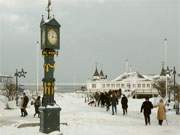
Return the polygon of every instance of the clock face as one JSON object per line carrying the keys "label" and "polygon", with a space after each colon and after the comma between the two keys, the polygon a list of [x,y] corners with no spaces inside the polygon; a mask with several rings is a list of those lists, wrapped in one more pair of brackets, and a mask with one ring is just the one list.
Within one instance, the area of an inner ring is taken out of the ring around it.
{"label": "clock face", "polygon": [[56,31],[53,29],[49,29],[48,32],[48,40],[51,45],[55,45],[57,43],[58,39],[58,37]]}

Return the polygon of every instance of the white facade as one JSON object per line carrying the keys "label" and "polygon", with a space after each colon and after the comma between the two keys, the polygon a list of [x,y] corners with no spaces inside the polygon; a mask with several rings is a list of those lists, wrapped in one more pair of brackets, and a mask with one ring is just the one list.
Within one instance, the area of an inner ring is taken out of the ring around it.
{"label": "white facade", "polygon": [[0,75],[0,90],[4,89],[4,85],[9,82],[12,82],[13,77],[12,76],[4,75]]}
{"label": "white facade", "polygon": [[113,80],[108,81],[107,79],[101,79],[93,81],[91,80],[87,82],[87,88],[89,92],[95,92],[100,91],[102,92],[112,90],[116,90],[121,89],[123,93],[127,91],[137,93],[137,92],[142,93],[158,95],[158,91],[157,90],[153,88],[153,82],[154,82],[153,78],[158,76],[148,76],[142,75],[137,72],[131,72],[129,73],[124,73],[119,76]]}

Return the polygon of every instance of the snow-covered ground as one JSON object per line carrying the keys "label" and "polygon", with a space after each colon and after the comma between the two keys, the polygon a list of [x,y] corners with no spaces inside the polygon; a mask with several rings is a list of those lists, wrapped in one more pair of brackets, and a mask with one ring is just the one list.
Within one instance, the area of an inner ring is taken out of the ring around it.
{"label": "snow-covered ground", "polygon": [[[62,109],[60,117],[60,122],[69,124],[67,125],[60,125],[61,131],[64,135],[123,135],[180,135],[180,116],[178,116],[173,112],[167,112],[167,121],[168,122],[164,121],[163,126],[159,126],[156,117],[156,109],[153,110],[151,117],[151,126],[145,126],[144,122],[143,115],[140,111],[141,103],[142,105],[143,100],[129,99],[129,104],[128,113],[127,117],[122,115],[122,110],[120,105],[118,105],[118,114],[112,116],[110,111],[106,113],[105,108],[96,107],[88,106],[86,102],[85,104],[81,94],[69,93],[58,94],[55,97],[56,101],[61,107]],[[4,110],[0,102],[0,135],[44,135],[41,133],[39,133],[39,127],[16,128],[20,123],[34,123],[39,122],[39,118],[33,118],[34,108],[29,105],[28,111],[29,115],[24,118],[20,117],[20,112],[19,107],[11,110]],[[55,135],[58,133],[56,132],[50,134]],[[155,103],[155,99],[152,99],[152,102]]]}

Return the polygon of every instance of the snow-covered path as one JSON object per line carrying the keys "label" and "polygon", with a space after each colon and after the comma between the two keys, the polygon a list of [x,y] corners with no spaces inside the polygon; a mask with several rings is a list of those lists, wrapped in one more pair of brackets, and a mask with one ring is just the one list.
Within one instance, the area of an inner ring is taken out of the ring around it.
{"label": "snow-covered path", "polygon": [[[172,134],[175,135],[179,135],[180,131],[179,126],[180,128],[180,116],[179,116],[168,114],[168,126],[166,122],[165,121],[163,126],[162,127],[158,126],[156,118],[156,109],[153,110],[151,121],[151,126],[145,126],[144,124],[144,120],[143,115],[139,113],[140,108],[143,100],[136,100],[130,99],[129,104],[129,111],[127,116],[123,116],[122,113],[121,107],[119,104],[118,109],[118,114],[113,116],[111,115],[111,111],[107,112],[106,113],[105,108],[93,107],[87,105],[81,97],[74,94],[68,95],[70,94],[64,94],[60,101],[57,102],[62,106],[63,110],[61,112],[61,122],[66,122],[70,125],[68,126],[61,126],[62,131],[67,135],[71,135],[73,133],[76,135],[86,135],[84,134],[91,135],[119,135],[123,134],[128,135],[137,135],[135,134],[142,135],[150,135],[154,134],[155,135],[159,135],[163,134],[164,135],[168,135]],[[79,99],[81,100],[76,100]]]}
{"label": "snow-covered path", "polygon": [[[118,105],[118,114],[113,116],[111,115],[111,111],[107,112],[106,113],[105,108],[95,107],[88,106],[86,102],[85,104],[82,96],[74,93],[66,93],[64,94],[57,94],[55,97],[56,102],[60,105],[62,109],[61,114],[61,118],[60,123],[68,123],[68,126],[64,125],[60,127],[64,135],[123,135],[121,134],[128,135],[180,135],[180,116],[175,115],[174,112],[169,112],[167,116],[168,120],[168,125],[164,122],[162,127],[158,126],[156,118],[156,109],[154,109],[151,118],[151,126],[145,126],[144,123],[143,114],[139,113],[141,105],[143,100],[139,100],[129,99],[128,115],[123,117],[121,107],[122,106]],[[34,122],[39,122],[39,118],[33,118],[34,109],[32,105],[28,109],[29,115],[24,118],[20,117],[19,109],[7,110],[1,110],[0,117],[0,135],[43,135],[39,131],[39,127],[18,128],[16,127],[19,123]]]}
{"label": "snow-covered path", "polygon": [[29,114],[29,116],[28,116],[24,118],[25,117],[20,117],[20,110],[17,108],[15,108],[11,110],[3,110],[3,113],[1,113],[0,120],[0,127],[4,126],[17,125],[21,123],[32,122],[39,122],[39,119],[37,118],[33,118],[33,107],[28,108],[27,110]]}

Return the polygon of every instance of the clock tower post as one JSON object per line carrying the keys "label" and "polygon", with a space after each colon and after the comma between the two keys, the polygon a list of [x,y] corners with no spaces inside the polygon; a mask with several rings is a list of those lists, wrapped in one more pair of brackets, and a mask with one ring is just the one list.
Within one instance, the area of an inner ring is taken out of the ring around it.
{"label": "clock tower post", "polygon": [[54,79],[55,64],[54,55],[58,55],[58,51],[60,48],[60,28],[61,26],[55,18],[51,16],[51,0],[48,0],[48,7],[47,5],[48,16],[45,20],[43,15],[40,25],[41,32],[40,30],[41,36],[41,46],[42,54],[44,57],[44,67],[43,65],[44,71],[44,78],[42,79],[43,83],[43,92],[42,105],[40,108],[40,132],[47,133],[49,133],[55,131],[60,130],[60,112],[61,108],[57,105],[54,99],[55,87],[55,77]]}

